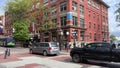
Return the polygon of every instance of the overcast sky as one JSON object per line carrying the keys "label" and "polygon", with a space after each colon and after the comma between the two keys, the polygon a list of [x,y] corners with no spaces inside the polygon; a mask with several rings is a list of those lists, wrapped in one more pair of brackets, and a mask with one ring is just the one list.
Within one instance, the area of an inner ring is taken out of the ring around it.
{"label": "overcast sky", "polygon": [[[114,34],[115,36],[119,36],[120,38],[120,27],[117,27],[118,22],[115,22],[115,14],[114,13],[116,9],[115,4],[119,2],[120,2],[120,0],[102,0],[105,2],[110,6],[108,13],[109,13],[109,22],[110,34]],[[0,14],[3,14],[4,12],[3,8],[1,8],[5,5],[6,1],[7,0],[0,0]]]}

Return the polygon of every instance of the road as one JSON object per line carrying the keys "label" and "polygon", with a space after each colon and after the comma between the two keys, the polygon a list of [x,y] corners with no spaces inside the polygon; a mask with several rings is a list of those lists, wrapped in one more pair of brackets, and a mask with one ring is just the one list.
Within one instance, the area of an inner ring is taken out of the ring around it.
{"label": "road", "polygon": [[60,55],[56,56],[43,56],[40,54],[29,54],[29,50],[28,48],[24,48],[18,47],[20,48],[16,47],[18,48],[10,48],[11,53],[10,56],[7,57],[7,59],[4,59],[4,52],[6,49],[7,48],[0,47],[0,68],[120,68],[120,63],[110,62],[106,62],[96,61],[90,60],[86,63],[73,63],[70,56],[69,57],[69,53],[64,51],[61,52]]}

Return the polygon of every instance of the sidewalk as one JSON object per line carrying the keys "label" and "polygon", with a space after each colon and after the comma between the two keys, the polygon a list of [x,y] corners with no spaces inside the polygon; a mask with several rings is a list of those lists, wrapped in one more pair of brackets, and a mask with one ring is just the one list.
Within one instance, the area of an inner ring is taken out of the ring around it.
{"label": "sidewalk", "polygon": [[[3,57],[0,57],[1,61],[0,62],[0,68],[102,68],[98,66],[89,65],[85,65],[84,63],[84,65],[80,63],[76,63],[78,64],[71,62],[71,57],[69,56],[69,52],[67,52],[61,51],[59,56],[55,56],[51,57],[52,56],[47,56],[45,57],[41,55],[37,55],[26,53],[21,54],[21,53],[18,54],[14,53],[10,55],[11,56],[6,59],[3,59]],[[64,61],[67,60],[68,60],[69,58],[69,61]]]}

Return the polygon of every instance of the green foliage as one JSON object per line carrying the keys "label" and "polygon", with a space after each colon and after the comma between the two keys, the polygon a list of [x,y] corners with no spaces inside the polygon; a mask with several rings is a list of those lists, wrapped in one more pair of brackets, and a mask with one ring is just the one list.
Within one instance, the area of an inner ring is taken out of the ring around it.
{"label": "green foliage", "polygon": [[[38,18],[40,22],[38,23],[42,23],[42,26],[36,30],[38,30],[41,31],[50,29],[51,28],[55,27],[56,24],[50,21],[49,22],[48,16],[51,10],[50,8],[42,5],[43,4],[38,5],[38,8],[36,9],[31,10],[31,7],[32,9],[34,3],[37,3],[41,1],[39,0],[9,0],[7,3],[6,7],[5,5],[5,11],[7,11],[8,15],[9,13],[13,21],[12,23],[13,27],[15,30],[14,37],[18,40],[23,41],[29,38],[29,33],[28,26],[29,28],[29,23],[33,22],[34,21],[35,23]],[[26,15],[27,13],[27,17],[26,19]]]}
{"label": "green foliage", "polygon": [[[116,16],[116,21],[119,22],[120,22],[120,2],[116,4],[116,6],[117,8],[115,12]],[[118,27],[120,25],[119,23]]]}
{"label": "green foliage", "polygon": [[21,41],[28,40],[30,36],[29,33],[28,27],[30,27],[27,25],[29,24],[24,21],[18,22],[20,21],[16,22],[13,24],[13,26],[15,29],[14,35],[15,39]]}
{"label": "green foliage", "polygon": [[12,20],[16,21],[20,20],[19,21],[23,19],[24,19],[24,15],[30,8],[31,7],[30,2],[29,0],[9,0],[7,3],[6,7],[5,5],[5,10],[9,13],[12,18]]}
{"label": "green foliage", "polygon": [[16,40],[23,41],[29,39],[30,35],[29,37],[29,28],[28,30],[29,23],[29,19],[25,18],[25,13],[29,11],[31,7],[31,3],[30,5],[31,1],[32,0],[9,0],[8,2],[7,0],[7,5],[5,7],[5,11],[9,14],[11,19],[12,19],[12,25],[11,23],[12,26],[15,30],[14,34],[13,34]]}
{"label": "green foliage", "polygon": [[110,35],[111,42],[112,41],[113,41],[117,40],[115,35]]}

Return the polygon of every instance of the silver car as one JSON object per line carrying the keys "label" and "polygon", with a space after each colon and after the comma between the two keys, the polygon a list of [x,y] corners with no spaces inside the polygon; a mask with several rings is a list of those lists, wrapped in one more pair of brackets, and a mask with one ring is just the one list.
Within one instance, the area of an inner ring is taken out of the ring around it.
{"label": "silver car", "polygon": [[58,46],[56,42],[35,42],[37,43],[33,43],[30,48],[30,53],[41,53],[45,56],[49,54],[50,55],[55,55],[53,54],[58,55],[60,50],[59,49],[59,44]]}

